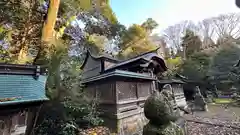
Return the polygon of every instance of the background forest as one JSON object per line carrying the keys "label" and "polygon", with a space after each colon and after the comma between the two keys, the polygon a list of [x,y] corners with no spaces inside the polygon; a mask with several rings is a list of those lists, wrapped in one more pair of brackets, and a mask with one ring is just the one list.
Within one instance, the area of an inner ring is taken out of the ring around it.
{"label": "background forest", "polygon": [[40,111],[49,113],[39,113],[40,114],[34,133],[44,135],[46,134],[65,135],[75,134],[75,128],[86,128],[101,125],[102,121],[99,117],[99,113],[96,111],[97,101],[88,101],[82,92],[82,87],[80,83],[81,77],[81,72],[80,67],[86,53],[86,49],[90,50],[93,55],[109,55],[116,58],[124,60],[155,49],[159,47],[158,52],[165,60],[170,70],[162,75],[162,78],[171,78],[177,73],[181,74],[191,80],[205,83],[207,87],[204,89],[209,90],[217,89],[223,91],[227,91],[230,89],[235,89],[239,91],[239,68],[234,66],[238,62],[240,55],[240,13],[235,13],[225,14],[205,19],[197,24],[187,20],[169,27],[157,34],[152,31],[159,26],[151,17],[141,24],[134,24],[128,27],[121,24],[111,8],[108,0],[55,0],[55,2],[46,0],[2,0],[0,3],[0,63],[28,64],[40,64],[48,69],[47,94],[51,101],[50,103],[42,107]]}

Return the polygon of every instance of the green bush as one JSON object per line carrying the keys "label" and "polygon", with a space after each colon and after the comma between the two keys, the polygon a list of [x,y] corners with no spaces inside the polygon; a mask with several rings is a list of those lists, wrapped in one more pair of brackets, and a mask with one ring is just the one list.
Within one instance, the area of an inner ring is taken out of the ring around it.
{"label": "green bush", "polygon": [[44,119],[42,123],[35,128],[35,135],[76,135],[77,132],[77,128],[74,122],[56,121],[58,120]]}
{"label": "green bush", "polygon": [[[67,97],[61,102],[53,102],[49,105],[43,108],[41,113],[46,113],[39,119],[43,119],[42,120],[38,122],[38,126],[35,129],[35,135],[76,135],[79,128],[80,129],[84,129],[93,127],[101,125],[104,121],[99,117],[100,113],[97,109],[98,103],[96,99],[92,100],[88,100],[84,98],[84,94],[81,94],[77,99],[73,98]],[[80,100],[75,100],[78,99]]]}
{"label": "green bush", "polygon": [[[66,110],[67,117],[72,120],[76,122],[80,127],[81,128],[88,128],[101,125],[103,122],[103,120],[99,117],[100,113],[97,109],[98,103],[96,99],[88,101],[89,100],[74,101],[67,97],[63,103]],[[83,99],[82,96],[81,99]]]}

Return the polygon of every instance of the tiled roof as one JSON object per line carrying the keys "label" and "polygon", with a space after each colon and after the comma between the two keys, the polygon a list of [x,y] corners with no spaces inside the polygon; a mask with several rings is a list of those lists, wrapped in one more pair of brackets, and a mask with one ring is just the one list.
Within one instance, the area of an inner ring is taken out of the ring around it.
{"label": "tiled roof", "polygon": [[[30,75],[20,75],[4,74],[0,74],[0,105],[5,105],[18,103],[27,102],[39,101],[48,100],[48,99],[46,96],[45,92],[46,76],[44,76],[40,75],[38,78],[34,78],[34,76]],[[6,101],[6,98],[13,98],[13,100]]]}
{"label": "tiled roof", "polygon": [[127,60],[125,61],[123,61],[117,64],[106,70],[107,72],[107,70],[111,70],[119,68],[121,66],[125,65],[134,61],[141,60],[139,59],[144,59],[148,61],[149,61],[153,58],[155,58],[153,57],[157,58],[159,63],[162,67],[165,72],[167,69],[167,68],[163,59],[164,58],[159,57],[155,52],[154,54],[155,49],[154,51],[148,52],[135,57]]}
{"label": "tiled roof", "polygon": [[[88,50],[86,54],[86,58],[84,60],[83,65],[82,63],[81,68],[82,70],[85,65],[89,56],[95,59],[107,59],[115,62],[116,64],[117,65],[113,67],[118,67],[119,65],[123,65],[129,63],[133,61],[135,61],[139,59],[145,58],[148,59],[154,57],[159,57],[157,58],[164,60],[158,56],[157,53],[156,53],[159,48],[159,46],[157,49],[144,53],[143,53],[132,58],[130,58],[126,60],[119,60],[112,57],[106,55],[96,56],[92,55],[89,50]],[[164,67],[162,68],[166,68],[164,61],[161,62],[164,62],[160,64],[163,64]]]}

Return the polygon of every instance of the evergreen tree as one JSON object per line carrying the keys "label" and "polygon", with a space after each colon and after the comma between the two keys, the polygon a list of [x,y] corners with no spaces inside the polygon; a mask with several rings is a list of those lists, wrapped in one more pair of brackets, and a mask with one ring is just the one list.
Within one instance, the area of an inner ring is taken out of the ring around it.
{"label": "evergreen tree", "polygon": [[123,34],[120,40],[120,44],[119,45],[121,50],[119,56],[125,58],[133,57],[140,54],[153,50],[157,48],[156,44],[151,40],[150,36],[151,32],[157,25],[157,24],[154,20],[150,19],[149,19],[141,25],[139,25],[135,24],[129,27]]}
{"label": "evergreen tree", "polygon": [[214,56],[210,67],[209,74],[211,81],[215,82],[217,84],[223,84],[219,87],[226,85],[224,86],[230,86],[229,84],[239,87],[239,83],[240,69],[239,67],[234,67],[234,66],[237,62],[239,60],[240,54],[239,52],[240,50],[237,46],[232,45],[230,46],[222,48],[215,56]]}
{"label": "evergreen tree", "polygon": [[194,32],[190,30],[186,30],[186,32],[183,38],[182,39],[182,44],[184,55],[184,57],[185,59],[191,57],[192,54],[196,52],[199,52],[201,48],[202,44],[202,43],[199,37],[197,35],[196,36]]}

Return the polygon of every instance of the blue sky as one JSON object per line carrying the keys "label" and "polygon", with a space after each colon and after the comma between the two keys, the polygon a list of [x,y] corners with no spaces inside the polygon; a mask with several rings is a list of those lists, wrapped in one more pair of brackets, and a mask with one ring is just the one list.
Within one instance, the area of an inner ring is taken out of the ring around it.
{"label": "blue sky", "polygon": [[[113,10],[116,14],[116,15],[121,22],[122,23],[126,25],[128,25],[134,23],[140,23],[144,21],[145,21],[146,18],[151,17],[153,11],[159,11],[159,14],[166,6],[166,2],[163,0],[111,0],[111,3],[110,3]],[[152,2],[149,2],[150,1]]]}
{"label": "blue sky", "polygon": [[116,15],[121,23],[127,26],[132,25],[130,24],[136,23],[140,24],[148,18],[151,17],[159,23],[159,27],[156,31],[160,31],[168,26],[179,22],[185,20],[191,20],[197,22],[205,18],[207,18],[221,14],[233,12],[240,12],[240,9],[235,6],[235,0],[111,0],[111,6]]}

